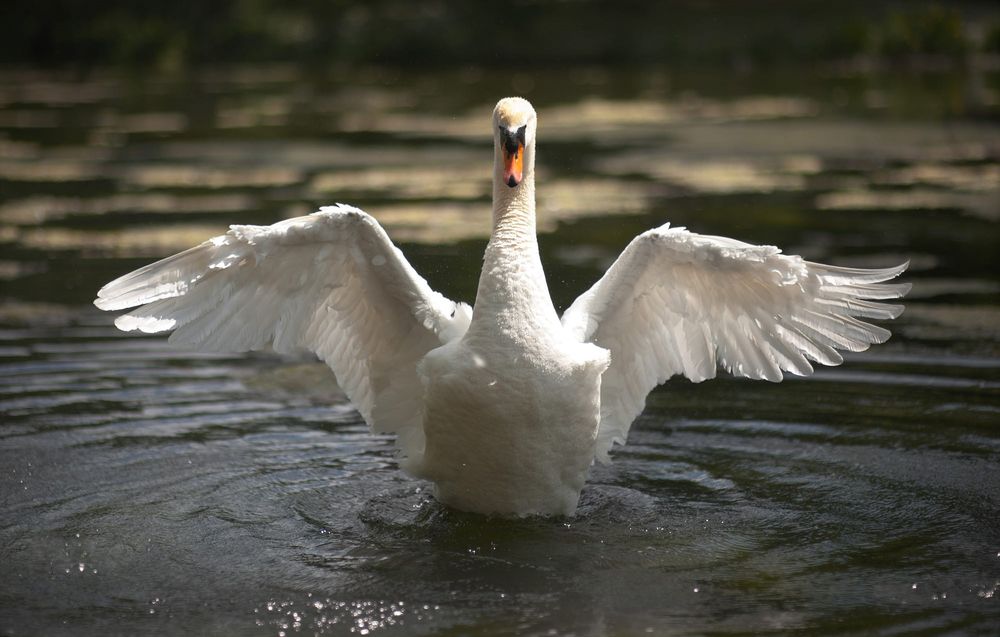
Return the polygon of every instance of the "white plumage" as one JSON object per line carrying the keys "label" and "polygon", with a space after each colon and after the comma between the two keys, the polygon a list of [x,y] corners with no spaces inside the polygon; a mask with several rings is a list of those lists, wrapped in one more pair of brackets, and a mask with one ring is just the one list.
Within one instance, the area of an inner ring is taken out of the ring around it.
{"label": "white plumage", "polygon": [[623,443],[651,388],[680,373],[696,383],[715,376],[718,365],[737,375],[780,382],[784,373],[811,374],[811,361],[833,366],[843,361],[837,350],[861,351],[888,338],[889,331],[860,320],[896,318],[903,306],[877,302],[903,296],[910,286],[884,283],[904,272],[906,265],[879,270],[851,269],[811,263],[768,246],[754,246],[727,238],[699,235],[665,225],[638,235],[598,282],[574,302],[560,319],[553,308],[537,251],[534,198],[535,112],[526,100],[508,97],[497,104],[493,118],[495,148],[493,222],[474,308],[448,300],[427,285],[370,215],[343,204],[269,226],[232,226],[228,233],[117,279],[100,290],[95,304],[106,311],[138,307],[115,321],[120,330],[172,331],[171,343],[216,352],[271,348],[280,353],[310,351],[326,362],[373,431],[397,433],[402,466],[414,475],[432,480],[439,500],[465,510],[506,515],[573,514],[591,462],[606,461],[612,444]]}

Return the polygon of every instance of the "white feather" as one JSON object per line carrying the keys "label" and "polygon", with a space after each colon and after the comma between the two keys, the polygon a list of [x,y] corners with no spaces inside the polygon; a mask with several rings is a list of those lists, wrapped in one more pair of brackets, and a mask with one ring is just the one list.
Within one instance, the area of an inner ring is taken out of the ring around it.
{"label": "white feather", "polygon": [[736,375],[777,382],[785,372],[806,376],[813,371],[808,359],[827,365],[837,365],[843,360],[836,350],[862,351],[889,338],[889,331],[856,318],[896,318],[903,306],[875,303],[870,300],[900,298],[910,289],[908,284],[885,284],[905,270],[906,264],[892,268],[870,270],[837,267],[807,262],[799,257],[784,255],[774,246],[756,246],[726,238],[700,235],[665,225],[637,236],[597,283],[577,299],[563,315],[561,324],[582,342],[591,342],[611,351],[611,365],[603,377],[601,422],[596,456],[604,461],[613,442],[624,442],[632,422],[642,410],[648,392],[671,376],[683,375],[696,383],[714,377],[717,365]]}
{"label": "white feather", "polygon": [[272,348],[278,353],[314,352],[333,369],[340,383],[373,430],[399,432],[404,454],[422,448],[421,422],[422,398],[415,365],[430,349],[461,336],[469,325],[470,310],[435,293],[407,262],[374,219],[356,208],[337,204],[316,213],[266,226],[235,225],[227,233],[114,280],[100,290],[95,304],[105,311],[142,306],[115,320],[119,329],[152,332],[174,330],[170,342],[201,350],[234,352]]}

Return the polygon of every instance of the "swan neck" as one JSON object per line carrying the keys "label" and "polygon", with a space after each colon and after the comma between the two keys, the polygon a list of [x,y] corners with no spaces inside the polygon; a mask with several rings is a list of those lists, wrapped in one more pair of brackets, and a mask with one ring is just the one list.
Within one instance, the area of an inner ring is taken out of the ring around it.
{"label": "swan neck", "polygon": [[526,175],[521,184],[515,188],[511,188],[502,183],[494,183],[494,204],[492,225],[491,242],[507,240],[517,242],[527,241],[534,245],[536,236],[536,223],[533,175]]}
{"label": "swan neck", "polygon": [[538,250],[535,215],[533,155],[526,152],[525,161],[526,166],[521,184],[512,188],[502,182],[502,167],[499,161],[494,176],[493,230],[486,252],[470,329],[471,335],[485,331],[496,337],[519,341],[529,334],[551,333],[558,330],[558,319],[551,301]]}

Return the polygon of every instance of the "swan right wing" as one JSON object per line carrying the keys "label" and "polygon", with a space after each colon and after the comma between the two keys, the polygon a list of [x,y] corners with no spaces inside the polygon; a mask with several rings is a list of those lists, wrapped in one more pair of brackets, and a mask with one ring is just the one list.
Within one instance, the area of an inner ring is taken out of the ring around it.
{"label": "swan right wing", "polygon": [[107,311],[140,306],[115,320],[119,329],[149,332],[173,331],[170,342],[201,350],[235,352],[272,348],[279,353],[311,351],[330,366],[348,397],[376,432],[396,431],[403,451],[422,448],[422,386],[416,372],[417,362],[429,351],[460,335],[467,329],[471,313],[467,305],[452,302],[435,291],[412,268],[375,219],[357,208],[341,205],[327,207],[311,215],[290,219],[268,226],[232,226],[228,233],[121,277],[101,288],[94,305]]}
{"label": "swan right wing", "polygon": [[718,365],[737,375],[780,382],[784,371],[799,375],[812,374],[810,360],[830,366],[843,362],[837,350],[862,351],[889,338],[889,331],[857,318],[894,319],[904,307],[872,301],[903,297],[910,284],[884,284],[904,271],[907,265],[884,269],[851,269],[808,262],[797,256],[784,255],[774,246],[756,246],[726,238],[701,235],[665,225],[637,236],[597,283],[575,301],[562,317],[562,325],[578,340],[609,349],[612,363],[602,378],[600,427],[596,457],[603,461],[613,443],[623,443],[633,420],[642,412],[647,394],[657,385],[680,373],[696,383],[715,376]]}

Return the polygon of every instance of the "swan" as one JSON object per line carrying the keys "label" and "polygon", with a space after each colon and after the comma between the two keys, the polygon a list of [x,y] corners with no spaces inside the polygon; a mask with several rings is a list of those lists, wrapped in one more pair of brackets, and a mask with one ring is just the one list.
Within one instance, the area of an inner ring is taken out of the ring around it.
{"label": "swan", "polygon": [[697,383],[715,377],[718,366],[737,376],[780,382],[784,372],[808,376],[814,363],[837,365],[843,360],[838,350],[861,351],[890,337],[889,331],[860,319],[895,319],[904,307],[880,302],[905,295],[910,285],[885,282],[903,273],[908,263],[886,269],[855,269],[812,263],[773,247],[695,233],[666,224],[636,236],[601,278],[559,317],[552,304],[538,251],[535,214],[536,113],[528,101],[517,97],[500,100],[491,116],[494,147],[492,231],[485,253],[474,306],[450,300],[428,287],[372,216],[342,203],[268,226],[232,225],[227,233],[118,278],[100,289],[94,304],[105,311],[136,308],[114,320],[117,328],[151,333],[173,331],[168,341],[188,348],[233,352],[270,348],[279,353],[312,352],[328,365],[372,431],[395,433],[402,470],[432,483],[439,502],[466,511],[503,516],[573,515],[591,464],[608,462],[612,445],[623,444],[651,389],[678,373]]}

